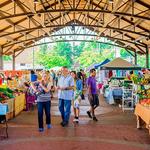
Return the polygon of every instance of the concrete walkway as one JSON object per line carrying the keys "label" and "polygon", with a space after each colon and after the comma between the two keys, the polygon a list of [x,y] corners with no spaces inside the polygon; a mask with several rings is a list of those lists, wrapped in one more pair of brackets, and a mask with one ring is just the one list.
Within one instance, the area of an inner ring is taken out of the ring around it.
{"label": "concrete walkway", "polygon": [[100,101],[101,105],[96,111],[97,117],[99,121],[95,122],[89,119],[86,113],[89,107],[88,100],[82,101],[80,123],[78,124],[72,124],[73,117],[71,117],[69,126],[64,128],[60,126],[61,118],[58,109],[58,103],[57,99],[52,99],[52,122],[53,128],[48,130],[47,128],[43,133],[39,133],[37,129],[38,129],[37,124],[37,112],[36,107],[33,111],[27,112],[23,112],[18,116],[9,122],[9,140],[0,140],[0,150],[61,150],[146,150],[150,149],[150,137],[146,129],[140,130],[136,130],[136,119],[133,113],[128,111],[124,113],[117,106],[113,106],[106,104],[102,96]]}

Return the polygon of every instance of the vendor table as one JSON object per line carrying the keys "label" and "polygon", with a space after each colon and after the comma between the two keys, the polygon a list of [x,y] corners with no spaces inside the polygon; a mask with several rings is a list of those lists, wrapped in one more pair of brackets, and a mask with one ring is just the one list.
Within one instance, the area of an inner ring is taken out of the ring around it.
{"label": "vendor table", "polygon": [[107,103],[111,104],[115,104],[114,98],[115,100],[116,96],[118,98],[122,98],[122,88],[120,87],[110,87],[108,88],[107,88],[104,94],[104,97],[106,97]]}
{"label": "vendor table", "polygon": [[7,99],[9,100],[4,100],[3,103],[7,103],[8,105],[8,111],[6,115],[7,120],[12,119],[14,116],[14,99]]}
{"label": "vendor table", "polygon": [[139,130],[142,126],[142,121],[144,121],[146,125],[146,127],[149,131],[149,135],[150,133],[150,107],[141,105],[142,104],[137,104],[135,110],[135,114],[137,117],[137,127]]}
{"label": "vendor table", "polygon": [[2,132],[4,127],[3,126],[2,124],[5,124],[5,131],[6,135],[4,135],[0,134],[0,137],[3,138],[8,138],[8,130],[7,117],[6,117],[8,110],[8,104],[0,104],[0,131]]}

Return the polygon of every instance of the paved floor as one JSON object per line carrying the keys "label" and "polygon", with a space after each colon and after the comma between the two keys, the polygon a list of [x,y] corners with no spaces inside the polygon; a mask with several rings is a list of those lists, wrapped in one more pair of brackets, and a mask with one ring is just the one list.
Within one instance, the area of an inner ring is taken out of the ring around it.
{"label": "paved floor", "polygon": [[35,109],[29,112],[23,112],[13,120],[9,121],[9,140],[0,140],[0,150],[61,150],[146,150],[150,149],[150,137],[146,129],[140,130],[136,130],[136,119],[133,112],[127,112],[123,113],[119,107],[115,106],[111,106],[105,103],[101,95],[101,107],[98,108],[96,113],[99,120],[98,122],[94,122],[87,117],[86,112],[89,107],[88,100],[82,101],[80,122],[78,125],[72,123],[73,117],[71,119],[69,126],[64,128],[60,126],[61,119],[59,115],[57,104],[57,99],[53,99],[52,104],[52,121],[53,129],[47,129],[42,133],[37,132],[37,110]]}

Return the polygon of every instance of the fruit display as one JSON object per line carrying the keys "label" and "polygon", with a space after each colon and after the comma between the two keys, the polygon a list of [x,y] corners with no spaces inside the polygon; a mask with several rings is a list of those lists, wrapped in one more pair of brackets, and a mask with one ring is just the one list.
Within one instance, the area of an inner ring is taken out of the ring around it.
{"label": "fruit display", "polygon": [[146,77],[142,78],[140,84],[145,85],[149,84],[150,80],[150,78],[144,78]]}
{"label": "fruit display", "polygon": [[0,88],[0,101],[8,99],[15,98],[16,95],[18,95],[24,91],[17,89],[15,89],[11,90],[10,88]]}
{"label": "fruit display", "polygon": [[150,98],[148,99],[149,98],[140,100],[140,104],[145,106],[149,106],[150,108]]}
{"label": "fruit display", "polygon": [[147,91],[147,96],[150,97],[150,87]]}
{"label": "fruit display", "polygon": [[13,91],[11,89],[7,88],[0,88],[0,101],[11,98],[14,98]]}
{"label": "fruit display", "polygon": [[141,78],[136,75],[135,75],[131,77],[131,81],[132,80],[134,84],[140,84],[141,83],[141,79],[143,78]]}

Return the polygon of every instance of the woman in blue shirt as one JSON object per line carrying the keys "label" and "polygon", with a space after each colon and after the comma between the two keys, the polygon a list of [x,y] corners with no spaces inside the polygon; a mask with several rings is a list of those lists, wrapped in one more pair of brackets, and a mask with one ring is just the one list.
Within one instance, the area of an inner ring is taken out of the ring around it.
{"label": "woman in blue shirt", "polygon": [[77,75],[75,71],[73,71],[72,70],[71,75],[74,79],[74,98],[73,102],[74,116],[74,120],[73,121],[77,123],[79,122],[79,117],[80,109],[79,108],[81,100],[81,96],[83,89],[83,85],[82,81],[80,77],[80,73],[77,73]]}

